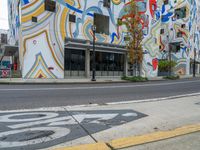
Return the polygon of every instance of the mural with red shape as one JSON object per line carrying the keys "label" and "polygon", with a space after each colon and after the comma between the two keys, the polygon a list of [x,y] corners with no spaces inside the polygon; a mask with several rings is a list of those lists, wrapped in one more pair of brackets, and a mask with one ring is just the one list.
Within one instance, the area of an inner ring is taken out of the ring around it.
{"label": "mural with red shape", "polygon": [[153,70],[155,71],[157,69],[158,65],[158,59],[156,58],[155,57],[152,61]]}
{"label": "mural with red shape", "polygon": [[149,4],[150,12],[153,19],[154,15],[155,10],[156,12],[157,6],[157,1],[155,0],[149,0]]}

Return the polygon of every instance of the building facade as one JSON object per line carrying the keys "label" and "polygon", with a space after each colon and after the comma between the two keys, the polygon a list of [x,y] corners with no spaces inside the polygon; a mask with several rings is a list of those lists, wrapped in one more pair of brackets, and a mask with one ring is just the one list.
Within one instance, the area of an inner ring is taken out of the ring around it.
{"label": "building facade", "polygon": [[[23,78],[66,78],[73,76],[90,77],[91,73],[92,47],[93,36],[92,27],[94,20],[96,14],[100,14],[105,19],[99,19],[98,23],[105,32],[95,34],[96,48],[96,76],[116,76],[129,75],[132,70],[128,62],[128,53],[125,47],[127,33],[125,27],[117,25],[118,19],[124,19],[126,7],[129,7],[129,0],[51,0],[8,0],[10,31],[11,44],[17,44],[19,47],[20,70],[21,69]],[[200,11],[198,0],[136,0],[139,10],[142,15],[141,20],[144,36],[143,42],[144,58],[140,71],[142,76],[149,77],[154,77],[158,75],[158,66],[159,60],[170,58],[178,63],[173,72],[179,74],[186,75],[190,74],[191,67],[191,63],[194,59],[194,54],[196,54],[195,59],[199,60],[199,42],[200,24],[198,24]],[[107,18],[108,22],[104,22]]]}

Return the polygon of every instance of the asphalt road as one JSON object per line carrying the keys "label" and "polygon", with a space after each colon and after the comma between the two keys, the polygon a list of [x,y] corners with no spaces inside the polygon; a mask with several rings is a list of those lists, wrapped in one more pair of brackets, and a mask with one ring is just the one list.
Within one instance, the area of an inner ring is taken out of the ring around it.
{"label": "asphalt road", "polygon": [[0,85],[0,110],[26,109],[30,108],[47,107],[63,106],[72,105],[91,104],[95,103],[100,104],[104,104],[110,102],[115,102],[135,100],[140,100],[165,97],[186,94],[195,93],[200,92],[200,78],[196,78],[194,79],[185,79],[173,81],[158,81],[142,83],[129,83],[95,84],[66,84],[32,85]]}

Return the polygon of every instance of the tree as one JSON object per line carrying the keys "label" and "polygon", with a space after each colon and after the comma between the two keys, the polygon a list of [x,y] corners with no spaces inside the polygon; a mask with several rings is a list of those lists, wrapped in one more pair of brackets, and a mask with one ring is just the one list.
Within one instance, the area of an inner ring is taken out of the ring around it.
{"label": "tree", "polygon": [[139,65],[142,63],[143,59],[143,50],[142,46],[143,34],[143,21],[136,2],[134,1],[136,0],[130,0],[128,7],[125,9],[126,15],[124,15],[121,19],[119,23],[119,25],[125,25],[127,32],[128,39],[126,43],[126,47],[128,51],[129,55],[129,61],[131,64],[131,65],[135,64],[136,68],[136,72],[137,71],[138,63]]}

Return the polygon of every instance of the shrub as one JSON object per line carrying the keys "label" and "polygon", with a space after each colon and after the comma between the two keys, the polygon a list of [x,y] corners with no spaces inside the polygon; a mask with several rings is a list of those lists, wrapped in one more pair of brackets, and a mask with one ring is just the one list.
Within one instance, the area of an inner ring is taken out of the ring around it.
{"label": "shrub", "polygon": [[163,77],[164,79],[175,80],[179,79],[180,78],[177,74],[176,76],[167,76]]}
{"label": "shrub", "polygon": [[129,81],[134,82],[143,82],[148,81],[148,79],[144,77],[138,76],[130,77],[124,76],[120,79]]}
{"label": "shrub", "polygon": [[175,61],[164,60],[160,60],[159,63],[158,68],[160,72],[169,72],[171,67],[172,70],[177,64]]}

